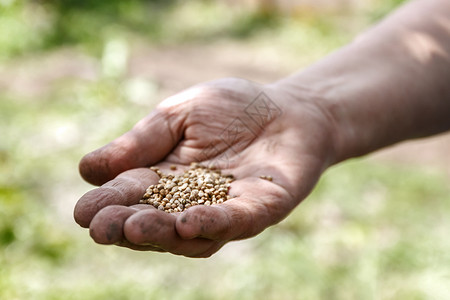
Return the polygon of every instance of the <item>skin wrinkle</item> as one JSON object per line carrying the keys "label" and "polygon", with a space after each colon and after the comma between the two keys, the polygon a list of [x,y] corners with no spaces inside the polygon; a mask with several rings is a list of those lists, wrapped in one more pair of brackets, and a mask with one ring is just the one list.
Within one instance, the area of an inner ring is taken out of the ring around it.
{"label": "skin wrinkle", "polygon": [[[235,141],[235,144],[239,145],[239,149],[235,149],[238,150],[246,149],[248,145],[249,145],[257,139],[261,133],[265,131],[262,128],[261,132],[257,132],[259,133],[257,134],[252,134],[254,135],[249,138],[246,138],[246,136],[237,137],[241,139],[239,139]],[[246,143],[243,143],[244,142]]]}
{"label": "skin wrinkle", "polygon": [[[187,130],[199,127],[200,128],[195,130],[201,130],[201,128],[210,128],[212,124],[208,124],[204,122],[197,121],[203,118],[199,117],[193,118],[192,114],[190,112],[185,120],[184,118],[183,125],[183,135],[182,133],[183,138],[181,147],[186,146],[186,147],[195,148],[203,150],[207,144],[201,145],[197,143],[203,139],[199,139],[198,136],[199,134],[187,132]],[[221,143],[220,139],[216,139],[215,141],[214,139],[214,146],[215,146]],[[194,118],[194,122],[189,121]],[[189,111],[193,111],[192,109]]]}
{"label": "skin wrinkle", "polygon": [[[118,179],[125,181],[125,182],[128,181],[131,183],[135,184],[135,185],[144,188],[142,189],[146,189],[146,188],[140,180],[136,178],[134,178],[128,175],[119,175]],[[124,182],[120,182],[117,184],[124,184]]]}
{"label": "skin wrinkle", "polygon": [[145,188],[141,181],[139,179],[131,177],[132,176],[126,175],[119,175],[114,183],[110,185],[108,185],[106,184],[101,187],[109,187],[118,188],[119,186],[123,186],[127,184],[132,184],[140,187]]}
{"label": "skin wrinkle", "polygon": [[[181,129],[179,128],[175,129],[175,125],[174,127],[171,122],[171,117],[175,117],[176,116],[169,114],[168,116],[164,118],[164,120],[167,126],[170,136],[173,147],[168,153],[172,153],[173,148],[177,147],[177,143],[184,138],[185,127],[181,124]],[[185,118],[183,118],[182,124],[183,124],[184,124]]]}
{"label": "skin wrinkle", "polygon": [[[199,126],[198,128],[194,128],[201,133],[205,132],[203,131],[205,130],[201,128],[208,128],[212,127],[211,124],[206,124],[208,123],[198,121],[197,124],[191,125],[192,126]],[[216,146],[222,143],[223,142],[220,138],[216,137],[218,138],[212,138],[212,139],[207,142],[209,142],[207,145],[211,145]],[[188,136],[187,134],[188,140],[192,140],[189,138],[191,135],[190,133]],[[192,136],[197,136],[200,134],[192,134]],[[198,145],[198,147],[206,146],[206,143],[205,145]],[[195,129],[192,127],[190,127],[190,129]]]}
{"label": "skin wrinkle", "polygon": [[[222,124],[222,120],[216,114],[216,110],[212,109],[208,110],[204,110],[199,103],[200,106],[193,110],[189,113],[186,120],[186,124],[188,129],[203,128],[207,129],[211,127],[211,124],[218,125],[220,128],[226,124]],[[192,134],[193,137],[197,135]]]}
{"label": "skin wrinkle", "polygon": [[[108,193],[107,195],[105,192],[104,197],[98,196],[99,198],[99,200],[95,202],[97,210],[98,209],[100,209],[104,207],[104,202],[109,198],[117,198],[125,199],[125,196],[123,192],[115,187],[109,186],[103,186],[96,190],[92,190],[94,191],[98,191],[102,189],[108,189],[113,190],[113,191],[118,193],[119,195],[119,197],[110,197],[112,196]],[[118,203],[123,202],[119,199]]]}
{"label": "skin wrinkle", "polygon": [[[197,142],[192,139],[188,138],[182,146],[183,147],[184,146],[196,149],[201,150],[200,152],[205,154],[208,152],[204,150],[211,149],[216,154],[220,155],[227,154],[231,154],[231,157],[234,157],[236,153],[230,148],[229,148],[223,140],[218,138],[214,139],[207,145],[201,145]],[[203,127],[207,128],[212,126],[202,122],[199,128]],[[194,136],[195,136],[195,133],[189,133],[191,134],[186,134],[187,137]],[[217,156],[209,156],[208,159],[212,159],[216,157]],[[220,147],[218,148],[219,145],[223,145],[225,147]],[[206,147],[210,145],[210,148]],[[217,150],[220,153],[216,153]],[[196,129],[196,131],[198,130],[200,129]],[[249,143],[251,142],[250,140]]]}
{"label": "skin wrinkle", "polygon": [[[119,193],[121,200],[114,202],[121,203],[130,203],[130,198],[132,197],[127,197],[127,196],[124,191],[122,191],[119,187],[115,186],[103,186],[98,189],[103,189],[105,188],[113,190]],[[97,208],[103,207],[105,206],[100,206],[99,204],[103,205],[102,201],[97,201]],[[136,203],[132,202],[134,203],[132,204],[138,204]],[[134,194],[137,194],[135,191]],[[138,200],[140,199],[135,199]]]}

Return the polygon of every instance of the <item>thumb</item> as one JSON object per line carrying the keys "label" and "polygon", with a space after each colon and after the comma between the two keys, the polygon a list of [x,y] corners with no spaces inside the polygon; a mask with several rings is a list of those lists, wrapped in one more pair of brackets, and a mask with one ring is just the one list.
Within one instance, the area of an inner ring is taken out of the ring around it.
{"label": "thumb", "polygon": [[182,122],[170,122],[168,112],[161,109],[157,109],[139,122],[129,131],[108,144],[84,156],[80,162],[79,167],[80,174],[88,182],[96,185],[100,185],[114,178],[119,174],[130,169],[151,165],[161,160],[173,149],[180,139],[182,135]]}

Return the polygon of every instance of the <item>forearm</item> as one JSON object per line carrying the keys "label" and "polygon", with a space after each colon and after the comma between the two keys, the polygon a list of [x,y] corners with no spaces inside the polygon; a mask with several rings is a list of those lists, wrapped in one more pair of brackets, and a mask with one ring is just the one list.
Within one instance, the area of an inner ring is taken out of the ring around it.
{"label": "forearm", "polygon": [[363,34],[352,43],[307,69],[273,84],[277,88],[295,97],[305,98],[303,92],[307,89],[333,123],[334,128],[335,162],[351,157],[362,155],[402,140],[435,134],[450,129],[450,2],[446,0],[417,0],[410,3],[367,32]]}

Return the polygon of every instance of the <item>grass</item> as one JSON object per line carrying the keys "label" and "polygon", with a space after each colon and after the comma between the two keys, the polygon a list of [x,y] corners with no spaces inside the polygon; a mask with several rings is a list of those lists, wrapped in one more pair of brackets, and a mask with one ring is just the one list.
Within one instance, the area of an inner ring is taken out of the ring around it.
{"label": "grass", "polygon": [[[450,190],[447,177],[434,171],[370,162],[363,159],[349,161],[329,170],[321,180],[312,194],[284,221],[250,240],[231,243],[210,259],[195,260],[164,254],[135,252],[125,249],[96,245],[89,238],[87,232],[76,225],[70,216],[77,198],[91,188],[79,178],[76,165],[83,154],[107,142],[128,129],[151,109],[153,104],[135,100],[143,90],[151,99],[157,98],[158,85],[126,76],[126,50],[138,40],[153,44],[211,43],[229,41],[286,51],[299,57],[295,64],[305,65],[349,41],[355,33],[391,10],[399,1],[381,1],[362,17],[351,13],[344,18],[339,15],[324,17],[313,15],[308,17],[267,15],[252,11],[238,11],[227,15],[222,4],[211,1],[193,1],[189,4],[134,1],[86,2],[96,8],[77,6],[78,2],[16,1],[0,1],[0,61],[20,67],[25,59],[37,59],[62,47],[86,53],[100,66],[101,72],[94,80],[63,78],[52,83],[44,94],[30,98],[8,90],[0,94],[0,272],[0,299],[198,299],[447,299],[450,283],[447,229],[450,225]],[[149,8],[156,17],[150,20],[145,17]]]}
{"label": "grass", "polygon": [[8,201],[2,201],[2,226],[1,230],[2,266],[0,281],[2,299],[158,299],[162,298],[179,299],[318,299],[437,299],[449,289],[449,245],[446,239],[446,230],[450,225],[450,192],[444,177],[437,173],[424,173],[417,169],[392,167],[358,160],[345,163],[332,169],[324,176],[311,196],[283,222],[251,240],[233,243],[209,260],[194,260],[163,254],[136,253],[123,249],[94,245],[82,230],[61,220],[54,212],[32,201],[20,191],[2,189],[1,193]]}

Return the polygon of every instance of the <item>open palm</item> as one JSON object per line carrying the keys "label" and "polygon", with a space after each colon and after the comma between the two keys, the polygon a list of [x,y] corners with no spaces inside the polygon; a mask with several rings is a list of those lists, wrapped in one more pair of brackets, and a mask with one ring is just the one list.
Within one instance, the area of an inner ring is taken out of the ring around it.
{"label": "open palm", "polygon": [[[80,172],[87,181],[102,186],[85,194],[76,205],[74,215],[77,222],[84,227],[89,227],[92,238],[98,243],[119,245],[138,250],[166,251],[192,257],[207,257],[219,250],[226,242],[253,236],[281,220],[310,192],[320,175],[332,163],[332,131],[326,115],[312,99],[297,101],[269,86],[263,86],[241,79],[223,79],[196,86],[164,101],[149,115],[138,123],[132,130],[105,146],[85,156],[80,164]],[[208,206],[194,206],[182,213],[170,214],[156,209],[151,205],[138,204],[148,185],[156,183],[159,177],[147,167],[157,165],[164,171],[174,164],[180,169],[186,169],[192,161],[198,161],[207,165],[212,164],[233,175],[237,179],[232,183],[229,193],[235,197],[220,205]],[[273,177],[273,181],[261,179],[260,175]]]}

